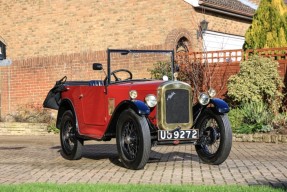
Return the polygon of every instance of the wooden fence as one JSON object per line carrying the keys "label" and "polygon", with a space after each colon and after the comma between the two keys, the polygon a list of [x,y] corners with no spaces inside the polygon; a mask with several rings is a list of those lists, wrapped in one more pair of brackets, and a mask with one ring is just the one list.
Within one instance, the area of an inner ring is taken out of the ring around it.
{"label": "wooden fence", "polygon": [[[178,64],[182,70],[188,72],[188,77],[187,81],[196,87],[201,91],[205,91],[210,87],[216,89],[217,93],[217,97],[223,98],[227,91],[227,82],[229,77],[239,72],[240,66],[240,62],[248,59],[251,55],[256,54],[265,57],[269,57],[273,58],[278,61],[279,65],[278,71],[280,75],[283,78],[285,85],[287,81],[287,47],[283,48],[273,48],[263,49],[249,50],[243,51],[242,49],[232,50],[213,51],[201,52],[177,53],[175,58]],[[202,80],[202,84],[198,83]]]}

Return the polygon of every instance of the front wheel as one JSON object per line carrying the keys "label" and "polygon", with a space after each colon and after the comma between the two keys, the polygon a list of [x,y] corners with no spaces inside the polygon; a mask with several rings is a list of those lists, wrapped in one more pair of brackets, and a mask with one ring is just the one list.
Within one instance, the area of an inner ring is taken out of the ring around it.
{"label": "front wheel", "polygon": [[119,155],[121,161],[125,167],[131,169],[135,170],[142,169],[146,164],[149,158],[150,153],[151,149],[151,140],[149,127],[146,118],[142,116],[137,115],[133,110],[129,109],[122,112],[119,118],[116,129],[116,136],[117,148]]}
{"label": "front wheel", "polygon": [[199,141],[195,147],[199,157],[204,162],[209,164],[213,164],[217,165],[223,163],[228,157],[231,150],[232,142],[232,132],[230,123],[227,114],[219,115],[215,114],[211,109],[206,109],[201,116],[197,124],[197,128],[199,129],[200,135]]}
{"label": "front wheel", "polygon": [[83,140],[76,137],[76,124],[74,116],[72,112],[73,111],[67,110],[69,111],[65,111],[62,117],[62,118],[60,126],[60,136],[62,152],[64,158],[71,160],[77,160],[81,158],[82,156],[82,152]]}

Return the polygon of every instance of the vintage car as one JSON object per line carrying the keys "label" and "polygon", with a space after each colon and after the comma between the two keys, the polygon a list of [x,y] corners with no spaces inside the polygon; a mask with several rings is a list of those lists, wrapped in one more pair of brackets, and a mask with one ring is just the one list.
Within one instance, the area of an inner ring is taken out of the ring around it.
{"label": "vintage car", "polygon": [[[103,65],[99,63],[93,63],[93,69],[103,73],[105,78],[99,80],[79,81],[66,81],[68,77],[62,77],[49,92],[44,102],[44,107],[58,110],[56,126],[60,129],[60,135],[62,154],[66,159],[75,160],[82,158],[83,145],[85,140],[91,140],[108,141],[115,137],[120,161],[127,168],[136,170],[144,168],[149,159],[152,146],[162,144],[193,144],[201,160],[206,163],[218,165],[226,160],[230,152],[232,144],[232,131],[228,117],[229,107],[223,100],[214,97],[216,93],[214,89],[210,89],[207,93],[199,93],[198,101],[194,104],[194,95],[192,87],[188,84],[177,80],[177,73],[175,69],[174,54],[173,50],[133,50],[107,49],[107,70],[103,70]],[[162,80],[151,79],[150,64],[160,59],[164,62],[169,62],[171,66],[171,79],[164,75]]]}

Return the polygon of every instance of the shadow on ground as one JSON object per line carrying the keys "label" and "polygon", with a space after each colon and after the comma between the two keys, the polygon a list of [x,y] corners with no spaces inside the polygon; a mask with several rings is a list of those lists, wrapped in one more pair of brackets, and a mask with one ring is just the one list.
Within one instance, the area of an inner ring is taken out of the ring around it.
{"label": "shadow on ground", "polygon": [[[120,162],[117,150],[117,148],[116,144],[94,144],[92,145],[84,145],[82,158],[85,158],[95,160],[109,159],[111,163],[115,164],[114,165],[123,167],[122,163]],[[199,162],[198,156],[194,154],[174,151],[174,152],[161,153],[154,150],[152,150],[150,156],[148,163],[156,163],[174,161],[192,161]],[[58,153],[64,158],[66,157],[62,154],[61,146],[55,146],[50,149],[58,149]]]}

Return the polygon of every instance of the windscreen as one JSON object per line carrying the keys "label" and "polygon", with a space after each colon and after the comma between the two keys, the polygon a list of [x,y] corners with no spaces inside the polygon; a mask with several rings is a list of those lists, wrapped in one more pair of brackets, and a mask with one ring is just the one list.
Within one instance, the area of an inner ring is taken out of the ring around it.
{"label": "windscreen", "polygon": [[171,73],[172,59],[173,57],[172,52],[146,52],[137,50],[137,52],[130,51],[114,52],[110,52],[110,78],[111,83],[119,81],[134,80],[162,79],[164,75],[171,79]]}

